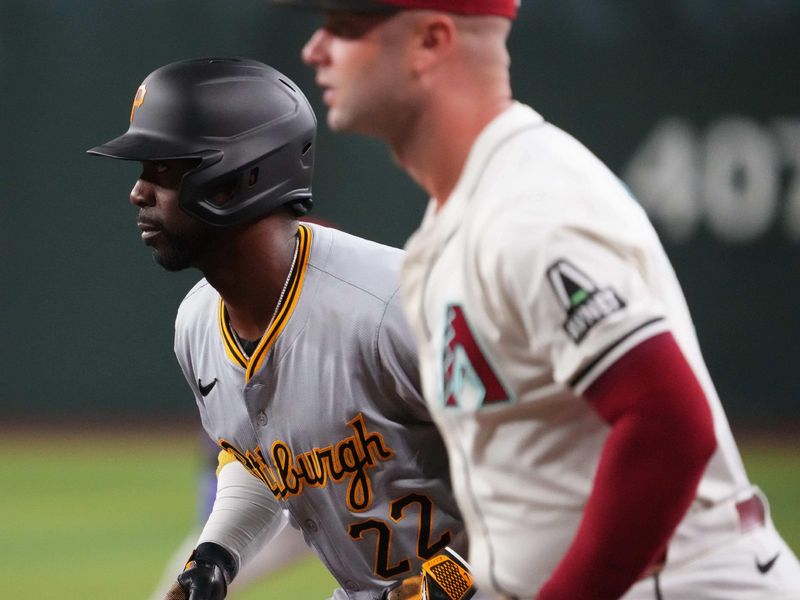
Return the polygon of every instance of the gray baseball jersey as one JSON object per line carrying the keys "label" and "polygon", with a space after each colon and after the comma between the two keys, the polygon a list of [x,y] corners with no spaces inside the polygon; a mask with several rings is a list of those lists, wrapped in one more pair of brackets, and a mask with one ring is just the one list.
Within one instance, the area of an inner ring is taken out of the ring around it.
{"label": "gray baseball jersey", "polygon": [[229,456],[238,460],[286,506],[293,522],[343,588],[337,594],[360,600],[377,597],[390,581],[418,573],[422,562],[449,544],[459,550],[464,540],[460,515],[450,491],[446,451],[421,397],[413,340],[404,321],[398,295],[399,271],[404,252],[320,226],[300,225],[297,264],[276,317],[251,356],[244,355],[228,322],[224,303],[217,292],[203,279],[192,289],[181,304],[176,321],[175,352],[195,396],[205,430]]}

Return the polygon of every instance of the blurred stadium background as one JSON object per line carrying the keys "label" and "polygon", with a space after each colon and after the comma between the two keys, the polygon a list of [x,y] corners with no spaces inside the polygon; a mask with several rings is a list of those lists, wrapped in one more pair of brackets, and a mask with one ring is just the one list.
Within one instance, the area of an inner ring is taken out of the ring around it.
{"label": "blurred stadium background", "polygon": [[[354,233],[399,247],[412,231],[424,208],[425,197],[394,165],[383,146],[372,140],[329,133],[312,73],[299,62],[299,48],[318,22],[315,16],[271,7],[265,0],[97,2],[69,0],[0,0],[0,135],[3,141],[0,165],[0,340],[0,440],[4,458],[0,472],[0,580],[10,584],[3,596],[17,598],[145,598],[162,565],[194,520],[195,480],[202,465],[195,434],[200,422],[172,354],[172,324],[177,304],[198,275],[163,273],[141,244],[127,197],[139,165],[96,161],[83,154],[87,148],[125,131],[132,97],[141,79],[158,66],[182,58],[216,55],[249,56],[274,65],[306,90],[320,117],[315,186],[317,213]],[[626,181],[657,224],[686,292],[706,357],[754,478],[771,496],[776,519],[794,548],[800,551],[800,454],[797,358],[800,354],[800,88],[800,4],[795,0],[670,0],[642,3],[524,0],[510,43],[515,95],[582,140]],[[332,585],[311,562],[259,597],[321,599]]]}

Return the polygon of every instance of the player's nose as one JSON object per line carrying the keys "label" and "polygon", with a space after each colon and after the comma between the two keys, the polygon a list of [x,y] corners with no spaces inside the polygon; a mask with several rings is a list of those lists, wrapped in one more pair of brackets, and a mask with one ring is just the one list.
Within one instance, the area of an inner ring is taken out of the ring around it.
{"label": "player's nose", "polygon": [[140,208],[153,205],[155,197],[154,192],[150,183],[142,179],[138,179],[130,192],[129,199],[132,205]]}
{"label": "player's nose", "polygon": [[326,60],[327,54],[327,44],[329,35],[324,28],[318,28],[312,35],[304,46],[301,52],[301,56],[304,63],[312,67],[318,67]]}

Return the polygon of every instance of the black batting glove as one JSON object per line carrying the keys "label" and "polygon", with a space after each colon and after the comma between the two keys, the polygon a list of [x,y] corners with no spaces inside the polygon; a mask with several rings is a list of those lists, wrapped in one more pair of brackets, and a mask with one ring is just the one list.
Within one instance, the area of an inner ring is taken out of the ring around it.
{"label": "black batting glove", "polygon": [[227,587],[235,575],[237,570],[235,561],[229,552],[217,544],[207,542],[199,545],[192,554],[183,572],[178,576],[177,581],[168,592],[165,600],[224,600],[227,593]]}

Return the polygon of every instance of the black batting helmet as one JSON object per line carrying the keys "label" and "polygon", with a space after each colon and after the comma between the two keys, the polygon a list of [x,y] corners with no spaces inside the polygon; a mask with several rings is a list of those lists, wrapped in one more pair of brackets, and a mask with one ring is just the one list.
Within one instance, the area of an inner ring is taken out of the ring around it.
{"label": "black batting helmet", "polygon": [[[312,205],[311,185],[313,168],[316,118],[306,97],[290,79],[271,67],[253,60],[237,58],[203,58],[174,62],[152,72],[138,88],[131,108],[129,129],[126,133],[106,143],[88,150],[89,154],[137,161],[197,158],[199,164],[184,175],[179,189],[179,204],[184,211],[212,225],[227,226],[256,220],[280,206],[289,205],[300,215],[307,213]],[[230,200],[221,206],[211,201],[212,192],[233,183],[234,192]]]}

